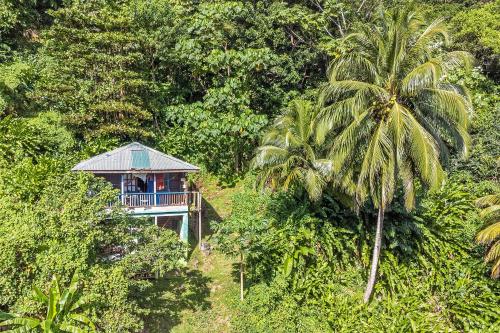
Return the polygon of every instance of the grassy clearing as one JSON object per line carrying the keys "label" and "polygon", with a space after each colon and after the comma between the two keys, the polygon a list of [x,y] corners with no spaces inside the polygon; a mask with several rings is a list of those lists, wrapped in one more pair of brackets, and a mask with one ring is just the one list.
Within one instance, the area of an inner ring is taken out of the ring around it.
{"label": "grassy clearing", "polygon": [[192,309],[186,309],[181,312],[179,324],[173,327],[171,332],[176,333],[201,332],[230,332],[229,326],[231,317],[235,311],[235,306],[238,301],[238,285],[234,280],[232,272],[232,261],[217,252],[214,252],[207,256],[196,250],[191,257],[190,266],[194,269],[198,270],[207,281],[207,286],[208,294],[205,300],[208,306],[202,306]]}
{"label": "grassy clearing", "polygon": [[[147,297],[151,302],[150,308],[153,313],[147,318],[146,333],[157,333],[170,332],[174,333],[207,332],[230,332],[230,318],[236,314],[236,306],[239,301],[239,286],[232,269],[233,260],[216,251],[212,251],[208,254],[202,253],[196,245],[190,256],[185,274],[173,274],[167,278],[158,280],[155,287]],[[203,176],[200,181],[204,200],[204,212],[203,219],[205,236],[204,240],[210,243],[210,230],[208,226],[209,221],[223,219],[231,213],[231,199],[234,194],[241,190],[241,182],[229,187],[225,187],[218,184],[216,178],[211,176]]]}
{"label": "grassy clearing", "polygon": [[[225,185],[218,182],[217,178],[211,175],[203,175],[199,183],[204,201],[204,214],[203,219],[206,226],[210,221],[214,220],[218,221],[226,217],[230,214],[232,206],[232,198],[234,194],[242,190],[243,185],[241,181],[235,183],[230,186]],[[207,237],[210,233],[209,231]]]}

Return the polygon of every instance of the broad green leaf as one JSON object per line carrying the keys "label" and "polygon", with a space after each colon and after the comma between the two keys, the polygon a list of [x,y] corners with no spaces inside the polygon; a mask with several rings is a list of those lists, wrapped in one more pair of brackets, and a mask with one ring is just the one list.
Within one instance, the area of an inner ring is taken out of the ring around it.
{"label": "broad green leaf", "polygon": [[284,266],[283,264],[284,272],[285,276],[289,276],[291,274],[293,267],[293,263],[294,261],[292,257],[287,255],[284,261]]}

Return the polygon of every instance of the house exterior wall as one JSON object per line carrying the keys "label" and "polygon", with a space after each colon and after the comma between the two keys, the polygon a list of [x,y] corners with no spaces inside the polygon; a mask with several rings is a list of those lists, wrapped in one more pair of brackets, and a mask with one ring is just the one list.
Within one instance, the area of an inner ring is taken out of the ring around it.
{"label": "house exterior wall", "polygon": [[171,229],[177,233],[180,231],[180,225],[182,222],[182,216],[159,216],[161,217],[157,217],[157,219],[156,224],[160,227]]}
{"label": "house exterior wall", "polygon": [[[182,182],[182,178],[186,179],[186,172],[166,172],[162,173],[154,173],[156,174],[148,173],[146,175],[147,180],[153,180],[154,175],[156,175],[156,192],[183,192],[184,190]],[[95,173],[95,177],[100,177],[111,183],[115,189],[121,190],[121,185],[122,177],[129,182],[134,178],[133,174]],[[139,192],[139,186],[125,186],[124,192]],[[137,190],[129,190],[133,188]]]}
{"label": "house exterior wall", "polygon": [[171,173],[156,173],[156,192],[182,192],[183,190],[181,178],[186,178],[186,173],[182,172],[175,172]]}
{"label": "house exterior wall", "polygon": [[[120,199],[122,204],[128,207],[129,214],[136,216],[148,216],[155,217],[155,221],[157,225],[175,230],[179,235],[180,239],[187,242],[190,228],[198,240],[199,227],[189,207],[191,202],[188,198],[192,198],[191,193],[181,193],[185,192],[182,179],[186,178],[186,172],[165,172],[163,173],[143,173],[136,185],[131,185],[134,181],[133,174],[95,173],[95,176],[103,178],[111,183],[114,188],[121,191]],[[145,202],[144,206],[141,202]]]}
{"label": "house exterior wall", "polygon": [[121,190],[121,174],[103,174],[95,173],[95,176],[98,177],[104,178],[104,179],[112,184],[113,188]]}

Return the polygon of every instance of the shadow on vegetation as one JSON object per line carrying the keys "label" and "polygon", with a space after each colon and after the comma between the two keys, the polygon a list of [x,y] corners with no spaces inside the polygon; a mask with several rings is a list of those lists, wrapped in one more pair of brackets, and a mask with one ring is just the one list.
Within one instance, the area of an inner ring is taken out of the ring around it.
{"label": "shadow on vegetation", "polygon": [[[238,284],[240,284],[240,265],[239,261],[232,263],[231,271],[232,281]],[[248,286],[250,282],[249,280],[248,282],[248,276],[245,276],[244,279],[244,287],[246,291],[247,284]]]}
{"label": "shadow on vegetation", "polygon": [[235,186],[242,178],[243,174],[239,173],[233,173],[231,174],[223,175],[219,175],[217,185],[223,189],[226,188],[230,188]]}
{"label": "shadow on vegetation", "polygon": [[213,230],[212,230],[210,225],[212,221],[218,222],[222,222],[222,217],[218,214],[215,208],[205,199],[203,199],[202,202],[202,209],[203,233],[203,237],[209,236],[209,239],[212,234],[213,234]]}
{"label": "shadow on vegetation", "polygon": [[152,282],[152,286],[143,291],[141,295],[144,308],[149,311],[149,315],[145,319],[145,328],[144,333],[163,332],[168,332],[175,326],[181,323],[181,311],[188,310],[208,309],[212,306],[208,300],[210,292],[208,284],[212,281],[197,270],[183,270],[171,274],[167,277],[161,278]]}

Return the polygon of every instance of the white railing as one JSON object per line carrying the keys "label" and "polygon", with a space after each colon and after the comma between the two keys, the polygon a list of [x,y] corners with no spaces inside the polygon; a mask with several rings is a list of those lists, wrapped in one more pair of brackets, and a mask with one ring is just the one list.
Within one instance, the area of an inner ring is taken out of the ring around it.
{"label": "white railing", "polygon": [[162,193],[127,193],[119,195],[119,202],[128,207],[142,207],[165,206],[185,206],[192,205],[197,210],[201,204],[200,192],[164,192]]}

